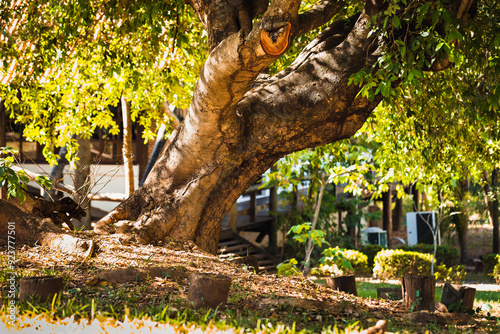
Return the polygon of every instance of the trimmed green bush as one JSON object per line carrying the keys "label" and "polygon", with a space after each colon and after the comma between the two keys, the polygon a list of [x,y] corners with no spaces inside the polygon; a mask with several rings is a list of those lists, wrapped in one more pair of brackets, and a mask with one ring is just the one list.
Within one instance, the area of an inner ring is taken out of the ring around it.
{"label": "trimmed green bush", "polygon": [[407,275],[426,275],[430,273],[431,257],[432,255],[418,252],[405,251],[400,249],[392,250],[383,250],[377,254],[374,260],[374,267],[373,272],[378,278],[385,279],[398,278]]}
{"label": "trimmed green bush", "polygon": [[484,267],[484,273],[488,275],[488,274],[492,274],[497,263],[498,263],[497,256],[500,254],[492,253],[491,254],[487,254],[483,255],[483,259],[482,259]]}
{"label": "trimmed green bush", "polygon": [[373,270],[374,264],[374,259],[377,254],[384,249],[385,249],[383,246],[379,245],[373,245],[369,244],[371,245],[366,245],[361,248],[361,252],[367,256],[368,260],[368,267],[372,270]]}
{"label": "trimmed green bush", "polygon": [[[459,253],[457,249],[452,246],[448,245],[438,245],[436,253],[436,263],[439,265],[443,264],[448,267],[452,267],[458,264],[459,258]],[[410,251],[430,254],[432,255],[434,251],[434,245],[428,244],[419,244],[411,246],[403,246],[398,248],[406,251]]]}
{"label": "trimmed green bush", "polygon": [[[432,255],[425,253],[406,251],[399,249],[394,250],[384,250],[378,253],[374,260],[374,274],[381,279],[396,279],[408,275],[430,275],[431,271],[431,267]],[[448,280],[454,282],[462,281],[465,274],[464,266],[448,267],[444,264],[436,265],[435,263],[435,275],[437,280]]]}

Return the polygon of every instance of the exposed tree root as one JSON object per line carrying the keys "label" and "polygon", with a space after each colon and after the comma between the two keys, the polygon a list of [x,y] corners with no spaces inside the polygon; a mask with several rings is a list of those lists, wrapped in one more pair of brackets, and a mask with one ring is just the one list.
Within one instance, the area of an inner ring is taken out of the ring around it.
{"label": "exposed tree root", "polygon": [[56,226],[50,218],[41,219],[33,216],[23,211],[17,207],[3,200],[0,200],[0,238],[5,244],[14,245],[25,242],[37,242],[52,249],[66,253],[84,260],[91,256],[94,248],[94,242],[91,240],[87,240],[65,233],[64,230]]}

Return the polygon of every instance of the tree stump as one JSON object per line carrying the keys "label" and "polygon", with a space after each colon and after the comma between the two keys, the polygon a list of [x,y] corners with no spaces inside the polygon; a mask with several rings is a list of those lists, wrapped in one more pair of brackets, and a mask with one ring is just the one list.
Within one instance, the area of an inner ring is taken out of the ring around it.
{"label": "tree stump", "polygon": [[326,282],[329,287],[335,290],[342,291],[357,296],[357,290],[356,286],[355,275],[343,275],[345,276],[334,277],[330,277],[326,278]]}
{"label": "tree stump", "polygon": [[38,298],[42,303],[53,298],[55,294],[61,294],[64,285],[62,277],[50,276],[42,276],[40,277],[29,277],[21,278],[20,282],[19,299],[22,301],[28,300],[31,298]]}
{"label": "tree stump", "polygon": [[435,279],[433,275],[429,276],[407,276],[402,278],[402,290],[404,305],[410,309],[410,311],[425,310],[434,311],[435,297]]}
{"label": "tree stump", "polygon": [[456,311],[469,311],[473,309],[474,299],[475,299],[476,289],[470,287],[460,286],[455,286],[447,282],[443,285],[443,291],[441,301],[451,312]]}
{"label": "tree stump", "polygon": [[377,298],[383,299],[386,300],[393,300],[391,301],[397,300],[401,300],[402,298],[402,288],[400,287],[398,288],[377,288]]}
{"label": "tree stump", "polygon": [[204,307],[215,308],[219,306],[222,307],[226,304],[231,283],[231,279],[229,277],[217,275],[195,273],[197,274],[191,274],[189,278],[190,284],[188,294],[188,302],[196,308]]}
{"label": "tree stump", "polygon": [[247,266],[247,267],[251,267],[254,269],[255,273],[258,273],[259,272],[259,268],[258,259],[256,255],[251,255],[242,257],[235,258],[232,262],[235,264],[243,264]]}

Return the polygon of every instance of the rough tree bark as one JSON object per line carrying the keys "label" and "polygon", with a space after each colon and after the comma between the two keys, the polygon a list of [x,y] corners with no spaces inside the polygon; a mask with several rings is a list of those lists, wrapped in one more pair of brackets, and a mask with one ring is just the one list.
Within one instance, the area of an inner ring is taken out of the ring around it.
{"label": "rough tree bark", "polygon": [[[326,23],[346,5],[343,1],[321,0],[312,10],[299,14],[300,0],[261,0],[245,1],[223,0],[188,0],[207,30],[210,54],[201,72],[186,119],[170,136],[160,157],[143,186],[99,222],[95,228],[96,232],[113,232],[112,224],[122,220],[134,220],[133,229],[138,242],[152,243],[168,237],[193,241],[202,249],[215,254],[217,248],[221,221],[237,198],[264,172],[280,158],[291,152],[332,142],[352,136],[361,126],[383,97],[377,96],[372,102],[358,95],[359,87],[348,84],[349,76],[373,64],[381,50],[381,41],[375,34],[369,35],[368,22],[388,4],[381,0],[368,0],[361,13],[332,23],[302,52],[290,67],[272,77],[262,74],[268,66],[287,51],[294,38]],[[252,26],[253,19],[261,14],[261,18]]]}

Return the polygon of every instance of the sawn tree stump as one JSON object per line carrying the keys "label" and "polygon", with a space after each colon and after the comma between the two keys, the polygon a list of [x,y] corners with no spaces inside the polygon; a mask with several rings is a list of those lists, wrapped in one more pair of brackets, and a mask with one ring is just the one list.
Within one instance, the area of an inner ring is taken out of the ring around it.
{"label": "sawn tree stump", "polygon": [[231,283],[231,279],[229,277],[209,274],[191,274],[189,278],[190,284],[188,294],[188,302],[192,304],[196,308],[204,307],[215,308],[219,306],[222,307],[226,304]]}
{"label": "sawn tree stump", "polygon": [[443,285],[443,291],[441,301],[442,305],[443,304],[447,307],[449,311],[469,311],[473,309],[474,299],[475,299],[476,289],[470,287],[460,286],[455,286],[447,282]]}
{"label": "sawn tree stump", "polygon": [[355,275],[344,275],[346,276],[332,277],[328,277],[326,280],[327,285],[333,289],[336,290],[345,292],[357,296],[357,290],[356,286]]}
{"label": "sawn tree stump", "polygon": [[55,294],[60,294],[63,289],[64,284],[62,277],[48,276],[43,276],[39,277],[29,277],[21,278],[20,283],[19,298],[22,302],[31,298],[38,298],[42,302],[52,299]]}
{"label": "sawn tree stump", "polygon": [[435,297],[435,279],[433,275],[431,276],[407,276],[402,278],[402,289],[404,305],[412,311],[425,310],[434,311]]}

